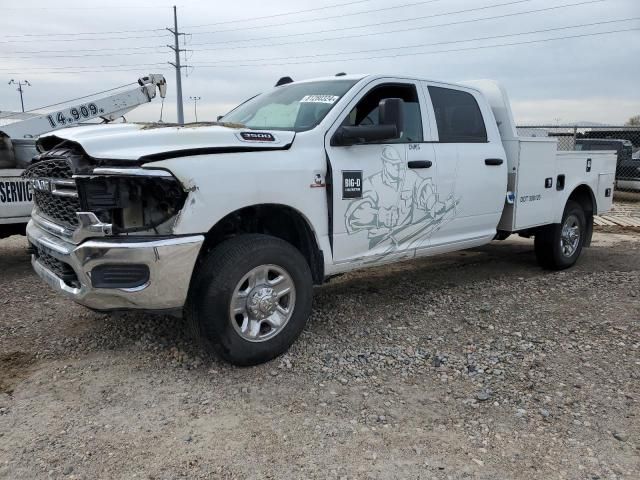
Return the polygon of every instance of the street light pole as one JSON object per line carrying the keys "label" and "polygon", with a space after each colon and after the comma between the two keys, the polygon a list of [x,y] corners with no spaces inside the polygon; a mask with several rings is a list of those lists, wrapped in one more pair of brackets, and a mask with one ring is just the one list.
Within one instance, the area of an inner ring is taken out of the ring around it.
{"label": "street light pole", "polygon": [[8,84],[10,85],[15,84],[19,85],[17,91],[19,92],[20,96],[22,112],[24,113],[25,109],[24,110],[23,91],[23,86],[31,86],[30,82],[26,80],[22,81],[24,82],[19,81],[17,82],[13,79],[11,79]]}
{"label": "street light pole", "polygon": [[197,111],[197,102],[202,99],[201,98],[200,96],[190,96],[190,99],[194,101],[194,110],[195,120],[196,124],[198,122]]}

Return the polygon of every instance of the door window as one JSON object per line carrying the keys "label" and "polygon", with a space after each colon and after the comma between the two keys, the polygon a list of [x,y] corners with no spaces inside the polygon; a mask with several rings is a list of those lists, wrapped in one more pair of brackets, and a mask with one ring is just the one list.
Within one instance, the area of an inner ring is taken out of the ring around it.
{"label": "door window", "polygon": [[419,102],[416,87],[413,85],[392,84],[394,85],[381,85],[374,88],[362,98],[345,119],[341,125],[346,126],[373,125],[379,124],[378,111],[380,101],[387,98],[399,98],[403,99],[405,103],[404,114],[404,130],[400,138],[392,140],[386,140],[379,143],[411,143],[423,141],[422,123]]}
{"label": "door window", "polygon": [[432,100],[438,131],[439,141],[443,143],[487,143],[487,134],[483,118],[478,105],[473,95],[463,91],[439,87],[429,86],[428,90]]}

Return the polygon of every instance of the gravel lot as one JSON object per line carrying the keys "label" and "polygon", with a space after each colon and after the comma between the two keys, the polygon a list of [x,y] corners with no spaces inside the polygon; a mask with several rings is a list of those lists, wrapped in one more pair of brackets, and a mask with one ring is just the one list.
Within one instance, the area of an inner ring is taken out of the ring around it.
{"label": "gravel lot", "polygon": [[610,230],[595,235],[594,243],[574,269],[558,273],[543,272],[536,265],[531,243],[517,238],[475,250],[342,276],[317,290],[312,319],[305,333],[288,354],[264,366],[242,369],[202,358],[191,345],[183,320],[135,313],[112,317],[93,313],[53,294],[30,270],[24,238],[14,237],[0,242],[0,478],[172,479],[179,478],[289,478],[582,479],[640,478],[640,232]]}

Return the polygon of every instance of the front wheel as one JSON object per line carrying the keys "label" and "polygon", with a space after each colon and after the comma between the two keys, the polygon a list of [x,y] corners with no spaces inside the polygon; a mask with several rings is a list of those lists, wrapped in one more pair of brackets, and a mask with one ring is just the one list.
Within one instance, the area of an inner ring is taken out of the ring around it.
{"label": "front wheel", "polygon": [[229,362],[238,365],[254,365],[273,359],[287,350],[303,330],[311,311],[312,295],[312,278],[310,269],[305,259],[297,249],[287,242],[267,235],[251,234],[236,237],[223,242],[206,255],[194,278],[187,307],[187,314],[197,335],[207,350],[212,350]]}
{"label": "front wheel", "polygon": [[569,200],[566,205],[561,223],[547,226],[542,229],[536,234],[534,243],[536,256],[539,263],[543,268],[554,270],[565,269],[575,264],[581,253],[586,238],[586,217],[583,209],[579,203]]}

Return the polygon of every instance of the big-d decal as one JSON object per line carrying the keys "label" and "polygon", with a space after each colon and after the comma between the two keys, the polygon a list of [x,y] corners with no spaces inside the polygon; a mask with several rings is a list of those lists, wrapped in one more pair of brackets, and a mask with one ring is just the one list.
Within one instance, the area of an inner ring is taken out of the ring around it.
{"label": "big-d decal", "polygon": [[364,179],[362,197],[351,202],[346,209],[345,218],[346,230],[349,235],[355,234],[364,230],[368,234],[370,254],[383,257],[396,251],[400,248],[409,250],[415,248],[447,222],[456,217],[456,207],[460,201],[451,194],[444,200],[440,199],[436,186],[431,177],[422,177],[416,172],[407,168],[406,161],[394,146],[384,146],[381,153],[382,170]]}

